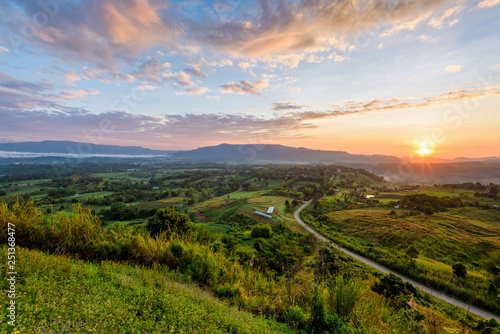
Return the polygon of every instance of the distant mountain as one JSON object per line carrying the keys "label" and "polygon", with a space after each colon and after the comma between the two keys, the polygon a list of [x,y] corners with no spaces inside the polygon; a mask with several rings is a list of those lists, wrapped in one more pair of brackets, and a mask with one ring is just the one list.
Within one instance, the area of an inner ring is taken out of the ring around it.
{"label": "distant mountain", "polygon": [[491,156],[493,157],[476,158],[472,158],[460,157],[452,159],[453,162],[470,162],[475,161],[494,162],[500,162],[500,157],[499,157]]}
{"label": "distant mountain", "polygon": [[34,142],[4,143],[0,143],[0,151],[17,152],[44,153],[70,154],[101,155],[166,155],[175,151],[154,150],[136,146],[128,146],[106,145],[95,144],[67,141],[48,141]]}
{"label": "distant mountain", "polygon": [[[46,162],[57,157],[61,159],[70,156],[78,155],[82,158],[119,159],[136,159],[160,157],[164,160],[225,163],[251,164],[286,163],[292,164],[305,163],[364,164],[397,164],[407,160],[395,156],[379,155],[357,155],[342,151],[313,150],[302,147],[298,148],[271,144],[248,144],[244,145],[222,144],[215,146],[209,146],[187,151],[156,150],[135,146],[102,145],[69,141],[47,141],[36,142],[0,143],[0,159],[5,163],[32,161],[33,162]],[[451,160],[432,158],[426,158],[422,162],[445,163],[450,163],[474,161],[486,161],[491,162],[500,161],[498,156],[478,159],[459,158]],[[412,162],[421,162],[414,159]]]}
{"label": "distant mountain", "polygon": [[250,144],[242,145],[223,144],[216,146],[204,147],[189,151],[182,151],[173,153],[172,158],[179,160],[204,161],[231,163],[245,163],[249,164],[256,163],[356,163],[394,163],[401,162],[399,158],[394,156],[376,155],[356,155],[341,151],[333,151],[315,150],[304,148],[297,148],[270,144],[254,145]]}

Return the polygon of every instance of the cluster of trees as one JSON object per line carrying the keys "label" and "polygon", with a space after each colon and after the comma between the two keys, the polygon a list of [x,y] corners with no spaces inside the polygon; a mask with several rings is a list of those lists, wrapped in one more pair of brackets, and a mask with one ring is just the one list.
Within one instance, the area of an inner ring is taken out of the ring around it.
{"label": "cluster of trees", "polygon": [[[475,190],[486,190],[487,186],[482,184],[479,182],[474,183],[470,182],[466,182],[464,183],[449,184],[445,184],[439,185],[435,184],[434,187],[439,188],[464,189]],[[492,185],[494,184],[489,184]]]}
{"label": "cluster of trees", "polygon": [[[253,246],[257,253],[254,260],[254,267],[264,271],[272,271],[279,275],[287,274],[292,275],[296,273],[302,269],[302,265],[306,256],[312,254],[315,246],[315,241],[314,237],[300,236],[290,231],[287,233],[276,233],[278,236],[272,237],[272,233],[267,234],[269,231],[262,229],[258,232],[268,235],[267,239],[263,237],[256,239]],[[253,229],[252,234],[255,233]],[[283,229],[284,227],[278,227]]]}
{"label": "cluster of trees", "polygon": [[301,192],[298,191],[292,188],[276,187],[275,188],[271,190],[268,194],[271,195],[280,196],[284,196],[288,197],[297,198],[301,199],[303,197]]}
{"label": "cluster of trees", "polygon": [[423,212],[427,214],[431,214],[435,212],[444,211],[448,208],[454,208],[462,206],[463,204],[460,198],[454,197],[442,197],[432,196],[425,194],[411,194],[406,196],[402,200],[398,202],[399,205],[404,206]]}
{"label": "cluster of trees", "polygon": [[489,191],[485,193],[476,192],[474,195],[476,197],[484,197],[493,198],[497,198],[499,190],[499,189],[498,185],[491,185]]}
{"label": "cluster of trees", "polygon": [[291,202],[287,199],[285,202],[285,212],[288,213],[293,213],[294,209],[299,205],[299,202],[295,199]]}
{"label": "cluster of trees", "polygon": [[137,219],[144,219],[149,217],[155,214],[156,209],[148,209],[142,208],[140,209],[136,208],[132,208],[128,206],[122,202],[114,202],[109,209],[104,209],[100,211],[100,214],[104,220],[119,221],[127,221]]}

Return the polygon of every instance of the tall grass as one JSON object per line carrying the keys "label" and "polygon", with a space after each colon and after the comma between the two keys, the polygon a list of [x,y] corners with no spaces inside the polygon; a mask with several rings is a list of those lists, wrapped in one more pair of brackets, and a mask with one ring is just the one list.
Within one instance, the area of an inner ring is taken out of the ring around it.
{"label": "tall grass", "polygon": [[[129,265],[164,269],[187,282],[194,281],[202,287],[232,304],[255,313],[278,318],[297,330],[318,333],[325,332],[346,333],[355,332],[354,327],[358,333],[384,333],[388,329],[403,333],[410,332],[406,314],[395,313],[386,303],[378,303],[380,297],[369,295],[366,288],[367,283],[342,277],[337,278],[330,287],[314,284],[314,272],[306,268],[293,275],[279,277],[256,270],[248,263],[242,265],[233,255],[227,255],[222,249],[215,252],[205,234],[199,231],[187,236],[161,234],[153,238],[143,229],[134,229],[117,223],[105,232],[101,227],[99,220],[87,209],[75,205],[71,213],[40,214],[32,203],[21,204],[15,203],[11,205],[0,204],[0,242],[5,243],[8,222],[16,224],[16,241],[19,246],[41,250],[48,253],[77,257],[95,263],[111,261],[124,262]],[[103,269],[101,273],[103,282],[114,277],[112,272]],[[70,272],[75,265],[65,260],[58,264]],[[125,276],[119,285],[136,284]],[[360,299],[365,299],[370,307],[360,307]],[[84,276],[81,280],[83,290],[88,289]],[[341,256],[335,256],[336,261],[344,261]],[[344,263],[339,263],[341,268],[350,268]],[[372,312],[375,306],[379,307],[378,312]],[[61,281],[65,280],[65,275],[61,272]],[[33,259],[40,253],[32,252]],[[33,266],[36,261],[25,261]],[[80,261],[79,266],[85,265]]]}
{"label": "tall grass", "polygon": [[338,314],[345,317],[350,317],[356,305],[361,298],[364,292],[364,289],[358,280],[354,279],[346,279],[343,275],[339,275],[335,280],[334,284],[330,284],[329,289],[329,297],[330,304],[332,308]]}

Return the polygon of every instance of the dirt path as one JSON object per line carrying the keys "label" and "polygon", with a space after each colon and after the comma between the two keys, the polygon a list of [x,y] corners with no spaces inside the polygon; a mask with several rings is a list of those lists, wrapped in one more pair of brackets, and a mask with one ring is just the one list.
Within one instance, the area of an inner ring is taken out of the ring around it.
{"label": "dirt path", "polygon": [[295,220],[307,230],[314,235],[320,240],[330,243],[337,249],[366,264],[373,268],[378,270],[386,274],[392,273],[396,276],[400,277],[403,281],[411,283],[415,287],[424,292],[428,293],[432,296],[448,303],[459,307],[468,311],[485,319],[493,318],[500,322],[500,317],[467,304],[459,300],[453,298],[421,284],[374,262],[339,246],[317,232],[301,220],[300,213],[304,208],[312,202],[312,199],[302,205],[294,214]]}

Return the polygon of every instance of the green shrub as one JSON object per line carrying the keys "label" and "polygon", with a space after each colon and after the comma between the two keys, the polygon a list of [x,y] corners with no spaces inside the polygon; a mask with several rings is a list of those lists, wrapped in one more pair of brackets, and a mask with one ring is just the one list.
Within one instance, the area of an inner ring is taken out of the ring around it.
{"label": "green shrub", "polygon": [[257,225],[256,225],[252,228],[251,233],[252,238],[271,238],[272,236],[272,231],[270,226],[268,225],[263,224],[259,224]]}
{"label": "green shrub", "polygon": [[336,278],[334,285],[330,283],[329,290],[330,300],[333,299],[332,306],[334,306],[335,312],[341,316],[350,317],[357,303],[362,296],[364,292],[363,288],[358,280],[344,278],[342,275],[341,275]]}

